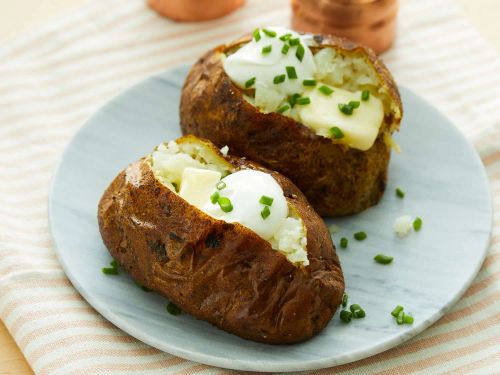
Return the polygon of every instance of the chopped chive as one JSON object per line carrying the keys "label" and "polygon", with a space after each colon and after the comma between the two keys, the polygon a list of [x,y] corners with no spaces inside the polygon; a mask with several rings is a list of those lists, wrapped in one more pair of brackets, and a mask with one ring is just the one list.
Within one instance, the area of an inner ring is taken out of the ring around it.
{"label": "chopped chive", "polygon": [[295,46],[299,45],[300,41],[301,40],[297,37],[298,38],[293,38],[289,39],[289,42],[290,46]]}
{"label": "chopped chive", "polygon": [[288,53],[290,46],[288,44],[284,44],[281,50],[281,53],[285,55]]}
{"label": "chopped chive", "polygon": [[340,318],[343,322],[348,323],[351,321],[352,317],[352,313],[350,311],[346,310],[342,310],[340,313]]}
{"label": "chopped chive", "polygon": [[245,82],[245,88],[249,88],[255,84],[256,78],[257,77],[253,77],[251,78]]}
{"label": "chopped chive", "polygon": [[344,114],[348,115],[352,115],[353,111],[353,109],[349,104],[339,103],[338,106],[339,110]]}
{"label": "chopped chive", "polygon": [[362,309],[360,305],[356,304],[352,304],[350,307],[350,311],[352,312],[354,318],[358,319],[360,318],[364,318],[366,315],[365,311]]}
{"label": "chopped chive", "polygon": [[288,33],[286,34],[285,34],[279,37],[280,40],[285,42],[289,40],[291,38],[292,34]]}
{"label": "chopped chive", "polygon": [[296,56],[299,61],[302,61],[305,53],[305,50],[302,44],[298,44],[296,52]]}
{"label": "chopped chive", "polygon": [[217,191],[215,191],[210,197],[210,199],[212,203],[212,204],[216,204],[217,203],[220,196],[219,192]]}
{"label": "chopped chive", "polygon": [[261,38],[261,36],[259,30],[260,29],[255,29],[253,33],[253,35],[254,39],[258,42]]}
{"label": "chopped chive", "polygon": [[262,48],[262,54],[267,54],[271,52],[272,50],[272,45],[269,45]]}
{"label": "chopped chive", "polygon": [[286,75],[284,74],[276,76],[275,76],[273,80],[274,85],[275,84],[279,84],[284,82],[286,78]]}
{"label": "chopped chive", "polygon": [[399,188],[398,186],[395,190],[396,194],[396,196],[402,199],[403,197],[404,199],[405,193],[401,188]]}
{"label": "chopped chive", "polygon": [[415,231],[420,231],[420,230],[422,227],[423,222],[421,218],[419,217],[418,217],[414,220],[413,225],[413,227]]}
{"label": "chopped chive", "polygon": [[264,220],[268,217],[269,217],[271,213],[269,208],[270,207],[266,205],[261,212],[261,215]]}
{"label": "chopped chive", "polygon": [[394,258],[393,257],[382,254],[377,254],[374,258],[374,260],[378,263],[386,265],[391,263],[392,262]]}
{"label": "chopped chive", "polygon": [[110,275],[118,275],[119,273],[118,268],[114,267],[106,267],[101,269],[103,274]]}
{"label": "chopped chive", "polygon": [[329,87],[325,85],[323,85],[318,88],[318,89],[320,92],[327,96],[332,94],[335,91]]}
{"label": "chopped chive", "polygon": [[297,74],[295,68],[292,66],[287,66],[286,68],[287,74],[289,79],[297,79]]}
{"label": "chopped chive", "polygon": [[228,213],[226,212],[230,212],[234,209],[233,208],[232,204],[229,198],[225,197],[219,197],[217,201],[222,211]]}
{"label": "chopped chive", "polygon": [[226,183],[223,181],[219,181],[216,185],[216,189],[219,190],[221,190],[225,188],[226,187]]}
{"label": "chopped chive", "polygon": [[259,203],[263,204],[267,206],[272,206],[274,199],[274,198],[268,196],[262,195],[259,201]]}
{"label": "chopped chive", "polygon": [[296,100],[296,104],[303,105],[307,105],[311,103],[311,101],[309,97],[301,97],[297,99]]}
{"label": "chopped chive", "polygon": [[354,313],[354,312],[358,310],[362,310],[361,306],[358,304],[352,304],[350,307],[350,311]]}
{"label": "chopped chive", "polygon": [[112,260],[110,263],[110,264],[113,268],[117,268],[118,266],[118,264],[116,260]]}
{"label": "chopped chive", "polygon": [[358,108],[360,106],[360,102],[358,101],[351,101],[347,104],[350,106],[354,109]]}
{"label": "chopped chive", "polygon": [[403,324],[404,320],[405,313],[403,312],[405,311],[400,311],[397,316],[396,319],[397,324],[399,325]]}
{"label": "chopped chive", "polygon": [[268,36],[273,38],[276,37],[277,33],[274,31],[266,29],[262,29],[263,32]]}
{"label": "chopped chive", "polygon": [[172,315],[176,316],[181,314],[182,312],[182,310],[177,306],[171,302],[169,302],[166,307],[167,311]]}
{"label": "chopped chive", "polygon": [[347,248],[348,244],[348,239],[344,237],[342,237],[340,241],[340,247],[343,248]]}
{"label": "chopped chive", "polygon": [[290,106],[288,105],[284,105],[278,109],[277,112],[281,114],[282,113],[286,112],[289,108],[290,110]]}
{"label": "chopped chive", "polygon": [[393,317],[397,317],[401,311],[405,310],[404,309],[401,305],[397,305],[392,311],[391,314]]}
{"label": "chopped chive", "polygon": [[370,91],[368,90],[364,90],[363,92],[362,90],[361,99],[363,101],[367,101],[369,99],[370,95]]}
{"label": "chopped chive", "polygon": [[362,231],[355,233],[353,236],[356,240],[361,241],[365,240],[367,238],[367,234],[365,232]]}
{"label": "chopped chive", "polygon": [[288,101],[289,103],[292,108],[294,107],[296,103],[298,98],[300,98],[301,95],[297,93],[288,98]]}
{"label": "chopped chive", "polygon": [[145,292],[150,292],[152,291],[148,288],[144,286],[140,283],[139,282],[134,280],[135,285],[141,289]]}
{"label": "chopped chive", "polygon": [[403,323],[408,324],[413,324],[414,320],[413,316],[406,314],[404,314],[403,317]]}
{"label": "chopped chive", "polygon": [[348,294],[344,293],[342,299],[342,303],[341,303],[344,308],[347,306],[348,300]]}
{"label": "chopped chive", "polygon": [[309,80],[303,80],[303,85],[306,86],[311,86],[313,87],[317,85],[315,84],[317,84],[315,80],[311,79]]}
{"label": "chopped chive", "polygon": [[344,134],[341,129],[335,126],[329,129],[329,131],[331,136],[335,139],[340,139],[344,137]]}

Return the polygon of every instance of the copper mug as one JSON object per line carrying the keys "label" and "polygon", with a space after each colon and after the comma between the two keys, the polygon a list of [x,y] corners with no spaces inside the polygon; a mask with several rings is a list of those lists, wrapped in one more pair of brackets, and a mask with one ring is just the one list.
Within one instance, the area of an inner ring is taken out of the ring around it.
{"label": "copper mug", "polygon": [[177,21],[193,22],[204,21],[224,16],[234,11],[244,5],[245,0],[148,0],[148,5],[161,15]]}
{"label": "copper mug", "polygon": [[292,26],[295,30],[320,34],[328,34],[345,37],[372,48],[376,53],[380,53],[388,49],[392,44],[395,36],[398,5],[397,0],[291,0],[292,8]]}

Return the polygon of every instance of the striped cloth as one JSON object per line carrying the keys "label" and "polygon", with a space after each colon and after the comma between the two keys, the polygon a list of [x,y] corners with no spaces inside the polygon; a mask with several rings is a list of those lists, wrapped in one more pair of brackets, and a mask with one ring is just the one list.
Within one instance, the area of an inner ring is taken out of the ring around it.
{"label": "striped cloth", "polygon": [[[94,311],[69,283],[56,259],[47,221],[47,195],[51,176],[64,147],[83,122],[115,94],[150,75],[182,63],[189,63],[210,47],[261,25],[287,25],[290,18],[288,0],[249,0],[245,8],[223,19],[199,24],[177,24],[160,18],[146,7],[143,0],[96,0],[77,12],[38,32],[0,47],[0,297],[0,316],[34,370],[39,374],[166,373],[222,373],[227,371],[195,363],[163,353],[136,340],[115,327]],[[474,283],[452,310],[429,329],[410,341],[384,353],[354,363],[314,372],[320,374],[480,373],[485,374],[500,373],[500,204],[500,57],[467,22],[463,14],[446,0],[402,0],[398,36],[395,47],[383,57],[399,82],[414,89],[447,114],[475,146],[482,158],[490,178],[495,207],[494,230],[489,253]]]}

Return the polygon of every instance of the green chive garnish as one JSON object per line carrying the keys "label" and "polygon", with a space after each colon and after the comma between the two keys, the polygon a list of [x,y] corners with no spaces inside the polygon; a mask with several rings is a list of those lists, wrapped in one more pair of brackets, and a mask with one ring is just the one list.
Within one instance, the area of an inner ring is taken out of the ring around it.
{"label": "green chive garnish", "polygon": [[302,44],[298,44],[296,52],[296,56],[299,61],[302,61],[304,56],[305,50]]}
{"label": "green chive garnish", "polygon": [[176,316],[181,314],[182,312],[182,310],[177,306],[171,302],[169,302],[166,307],[167,311],[172,315]]}
{"label": "green chive garnish", "polygon": [[413,227],[415,231],[420,231],[420,230],[422,227],[423,222],[421,218],[419,217],[418,217],[414,220],[413,225]]}
{"label": "green chive garnish", "polygon": [[271,213],[269,208],[270,207],[266,205],[261,212],[261,215],[264,220],[268,217],[269,217]]}
{"label": "green chive garnish", "polygon": [[289,79],[297,79],[297,74],[295,68],[292,66],[287,66],[286,68],[287,74]]}
{"label": "green chive garnish", "polygon": [[284,105],[278,109],[277,112],[281,114],[282,113],[283,113],[289,109],[290,109],[290,106],[288,105]]}
{"label": "green chive garnish", "polygon": [[359,241],[362,241],[366,239],[367,238],[367,234],[365,232],[361,231],[359,232],[358,232],[354,234],[354,238]]}
{"label": "green chive garnish", "polygon": [[405,193],[401,188],[397,187],[395,190],[397,197],[402,198],[404,198],[405,194]]}
{"label": "green chive garnish", "polygon": [[391,263],[392,262],[394,258],[393,257],[382,254],[377,254],[374,258],[374,260],[378,263],[386,265]]}
{"label": "green chive garnish", "polygon": [[271,197],[263,195],[258,202],[267,206],[272,206],[274,199]]}
{"label": "green chive garnish", "polygon": [[406,314],[404,314],[403,317],[403,323],[408,324],[413,324],[414,320],[413,316]]}
{"label": "green chive garnish", "polygon": [[393,317],[397,317],[401,311],[405,310],[404,309],[401,305],[397,305],[392,311],[391,314]]}
{"label": "green chive garnish", "polygon": [[253,36],[257,42],[261,39],[261,35],[260,34],[259,29],[255,29],[253,33]]}
{"label": "green chive garnish", "polygon": [[318,89],[320,92],[327,96],[332,94],[335,91],[329,87],[325,85],[323,85],[318,88]]}
{"label": "green chive garnish", "polygon": [[117,268],[118,266],[118,264],[116,260],[112,260],[110,263],[110,264],[113,268]]}
{"label": "green chive garnish", "polygon": [[343,114],[348,115],[352,115],[353,111],[353,108],[348,104],[339,103],[338,106],[339,109]]}
{"label": "green chive garnish", "polygon": [[348,323],[351,321],[352,317],[352,313],[350,311],[346,310],[342,310],[340,313],[340,318],[343,322]]}
{"label": "green chive garnish", "polygon": [[316,81],[311,79],[312,80],[303,80],[303,85],[306,86],[311,86],[313,87],[317,85]]}
{"label": "green chive garnish", "polygon": [[348,244],[348,239],[344,237],[342,237],[340,241],[340,247],[343,248],[347,248]]}
{"label": "green chive garnish", "polygon": [[352,304],[350,307],[350,311],[352,312],[354,318],[358,319],[360,318],[364,318],[366,315],[365,311],[362,309],[360,305],[356,304]]}
{"label": "green chive garnish", "polygon": [[369,99],[370,95],[370,91],[368,90],[364,90],[363,92],[362,90],[361,99],[363,101],[367,101]]}
{"label": "green chive garnish", "polygon": [[119,273],[118,268],[112,267],[104,267],[106,268],[102,268],[102,273],[108,275],[118,275]]}
{"label": "green chive garnish", "polygon": [[339,128],[335,126],[329,129],[329,131],[331,136],[335,139],[340,139],[344,137],[344,135],[340,128]]}
{"label": "green chive garnish", "polygon": [[397,317],[396,316],[396,321],[398,325],[399,325],[403,324],[404,320],[405,313],[404,312],[404,311],[400,311]]}
{"label": "green chive garnish", "polygon": [[277,35],[275,31],[270,30],[266,29],[261,30],[268,36],[273,38]]}
{"label": "green chive garnish", "polygon": [[251,78],[245,82],[245,88],[249,88],[255,84],[256,78],[257,77],[253,77]]}
{"label": "green chive garnish", "polygon": [[226,187],[226,183],[223,181],[219,181],[216,185],[217,190],[221,190],[225,188]]}
{"label": "green chive garnish", "polygon": [[358,108],[360,106],[360,102],[358,101],[351,101],[347,104],[350,106],[354,109]]}
{"label": "green chive garnish", "polygon": [[217,203],[220,196],[219,192],[217,191],[215,191],[210,197],[210,199],[212,203],[212,204],[216,204]]}
{"label": "green chive garnish", "polygon": [[342,303],[341,303],[344,308],[347,306],[348,300],[348,294],[344,293],[342,299]]}
{"label": "green chive garnish", "polygon": [[233,208],[232,204],[229,198],[225,197],[219,197],[217,201],[222,211],[228,213],[226,212],[230,212],[234,209]]}
{"label": "green chive garnish", "polygon": [[293,108],[297,102],[297,99],[300,98],[301,95],[297,93],[288,98],[288,102],[289,102],[291,107]]}
{"label": "green chive garnish", "polygon": [[301,40],[297,37],[298,38],[293,38],[289,39],[289,43],[292,47],[293,46],[299,45],[300,41]]}
{"label": "green chive garnish", "polygon": [[301,97],[297,99],[296,100],[296,104],[303,105],[307,105],[311,103],[311,101],[309,97]]}
{"label": "green chive garnish", "polygon": [[285,34],[279,37],[280,40],[285,42],[289,40],[291,38],[292,34],[288,33],[286,34]]}
{"label": "green chive garnish", "polygon": [[274,84],[279,84],[284,82],[286,78],[286,75],[284,74],[276,76],[275,76],[273,80]]}
{"label": "green chive garnish", "polygon": [[290,46],[288,44],[284,44],[281,50],[281,53],[285,55],[288,53]]}
{"label": "green chive garnish", "polygon": [[262,48],[262,54],[267,54],[271,52],[272,50],[272,45],[269,45]]}

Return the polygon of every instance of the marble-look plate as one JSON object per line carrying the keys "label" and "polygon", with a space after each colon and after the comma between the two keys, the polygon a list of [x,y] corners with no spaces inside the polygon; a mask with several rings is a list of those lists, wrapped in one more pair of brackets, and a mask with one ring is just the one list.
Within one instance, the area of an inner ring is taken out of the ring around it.
{"label": "marble-look plate", "polygon": [[[327,222],[340,226],[341,232],[334,238],[337,244],[342,235],[350,238],[348,250],[338,249],[346,280],[346,290],[352,303],[358,303],[366,309],[367,317],[345,324],[340,321],[337,313],[326,328],[316,337],[302,344],[274,346],[244,340],[187,315],[173,316],[166,313],[166,299],[153,293],[145,293],[134,284],[128,275],[106,276],[100,270],[112,260],[101,240],[96,215],[98,202],[103,191],[120,170],[149,151],[161,141],[179,137],[178,108],[180,89],[188,68],[182,67],[149,79],[118,96],[96,113],[81,129],[67,147],[53,181],[49,202],[50,224],[59,259],[72,283],[93,307],[118,327],[147,344],[181,357],[207,364],[229,368],[262,371],[286,371],[315,369],[346,363],[370,356],[395,346],[426,329],[448,310],[470,284],[483,261],[490,235],[492,212],[487,178],[477,154],[452,124],[434,108],[409,90],[402,88],[405,116],[400,133],[395,136],[404,151],[400,154],[393,154],[386,193],[380,204],[358,215]],[[402,239],[395,236],[392,227],[395,218],[404,214],[423,217],[423,229]],[[397,325],[389,312],[398,304],[402,305],[416,318],[413,325]],[[387,266],[375,263],[372,256],[381,252],[395,257],[394,262]],[[365,230],[369,237],[361,243],[352,239],[352,233]],[[397,198],[393,192],[398,185],[407,193],[404,199]]]}

